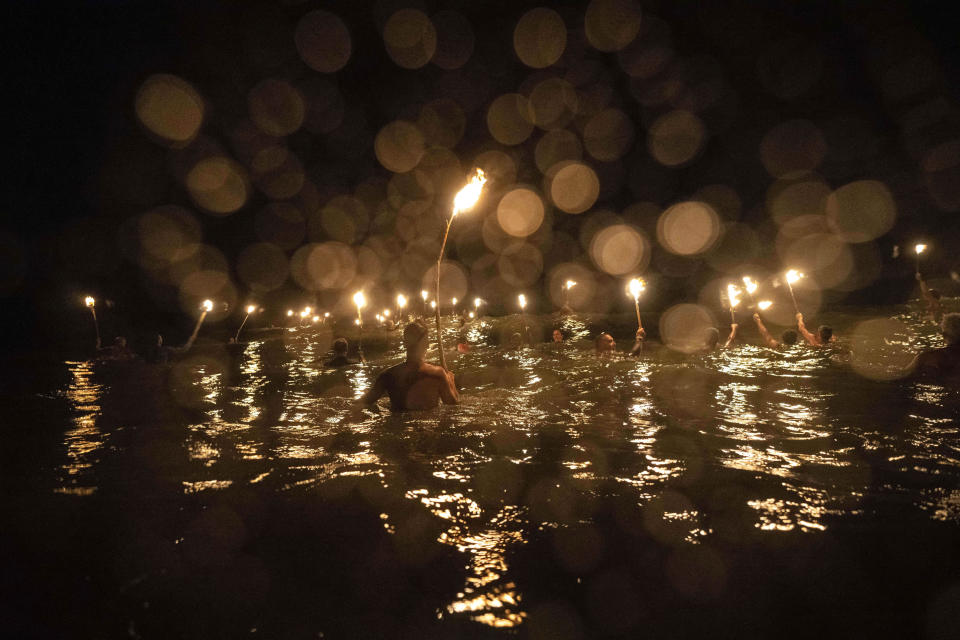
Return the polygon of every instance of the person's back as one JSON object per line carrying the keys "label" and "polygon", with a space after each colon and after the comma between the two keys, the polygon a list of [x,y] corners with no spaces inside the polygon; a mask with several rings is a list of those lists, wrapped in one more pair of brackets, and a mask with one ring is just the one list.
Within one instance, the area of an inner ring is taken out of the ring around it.
{"label": "person's back", "polygon": [[460,399],[454,383],[454,375],[441,367],[424,362],[424,358],[428,345],[428,330],[421,320],[417,320],[407,325],[404,330],[403,339],[407,352],[407,358],[405,362],[389,368],[378,376],[373,387],[363,398],[364,404],[373,405],[385,394],[389,396],[392,410],[421,410],[435,408],[441,400],[446,404],[456,404]]}
{"label": "person's back", "polygon": [[347,357],[349,345],[346,339],[341,337],[333,342],[334,357],[324,362],[324,366],[328,368],[337,368],[357,364],[358,362]]}
{"label": "person's back", "polygon": [[941,330],[947,343],[945,347],[925,351],[919,354],[910,365],[910,369],[914,374],[940,378],[951,378],[960,376],[960,313],[949,313],[944,315],[941,324]]}

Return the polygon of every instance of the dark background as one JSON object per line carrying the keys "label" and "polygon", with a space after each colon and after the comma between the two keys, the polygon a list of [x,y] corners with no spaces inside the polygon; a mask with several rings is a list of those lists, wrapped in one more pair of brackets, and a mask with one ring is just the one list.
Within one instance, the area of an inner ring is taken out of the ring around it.
{"label": "dark background", "polygon": [[[429,14],[453,8],[469,18],[477,41],[470,62],[453,73],[487,78],[491,98],[516,88],[530,72],[514,56],[509,39],[517,19],[535,2],[365,3],[163,1],[138,3],[103,2],[9,3],[4,7],[5,127],[4,211],[0,224],[0,297],[4,310],[6,352],[74,350],[90,341],[88,320],[78,298],[89,291],[115,305],[102,312],[105,340],[122,331],[139,340],[160,330],[182,340],[194,320],[146,291],[143,272],[116,250],[116,232],[124,220],[165,202],[190,206],[190,199],[165,168],[165,150],[146,136],[133,115],[132,98],[146,77],[159,72],[176,74],[192,83],[212,106],[203,131],[216,139],[224,120],[242,106],[246,89],[264,76],[296,78],[311,73],[290,44],[279,48],[304,13],[319,7],[338,14],[351,30],[354,54],[335,79],[350,106],[366,123],[348,162],[330,150],[337,145],[300,130],[288,140],[314,176],[323,176],[321,195],[349,192],[364,178],[389,175],[372,154],[372,139],[381,126],[403,114],[406,106],[433,97],[442,71],[430,65],[416,71],[401,70],[386,56],[376,18],[404,6],[417,6]],[[730,123],[691,164],[678,169],[651,167],[646,194],[625,186],[597,204],[619,211],[636,201],[652,201],[663,208],[710,182],[732,185],[742,202],[740,221],[755,226],[766,240],[764,194],[771,181],[752,150],[768,126],[797,117],[823,123],[837,117],[852,118],[870,133],[843,159],[828,157],[820,171],[833,187],[862,177],[882,180],[896,197],[898,215],[894,229],[876,241],[877,253],[885,258],[880,278],[857,290],[829,295],[830,302],[862,305],[901,302],[915,291],[910,266],[889,256],[893,245],[935,236],[937,250],[926,259],[926,270],[943,278],[957,267],[959,198],[937,203],[924,183],[924,151],[959,138],[956,23],[946,2],[708,2],[642,2],[644,15],[655,14],[670,25],[677,56],[709,55],[717,61],[738,99]],[[816,44],[824,56],[822,79],[799,97],[784,101],[758,81],[757,64],[777,40],[797,35]],[[250,218],[268,199],[256,191],[241,211],[226,219],[204,218],[204,238],[232,259],[250,240]],[[884,74],[904,60],[934,71],[934,80],[896,100],[884,94]],[[910,107],[941,98],[947,114],[925,130],[920,154],[911,149],[903,119]],[[692,277],[663,278],[658,288],[657,305],[696,297],[697,288],[712,275],[705,268]],[[455,151],[464,163],[490,143],[481,108],[468,114],[466,133]],[[637,117],[634,147],[623,160],[626,172],[647,162],[643,117]],[[551,3],[563,17],[574,42],[586,3]],[[275,310],[303,296],[290,280],[267,300]],[[117,167],[141,197],[120,198],[109,188]],[[938,168],[947,183],[960,175],[960,152],[954,150]],[[587,216],[558,218],[557,227],[574,235]],[[623,110],[636,114],[625,85],[613,81]],[[518,181],[538,182],[536,166],[521,166]],[[616,72],[615,54],[596,54],[595,58]],[[666,264],[655,253],[649,272]],[[776,256],[770,252],[762,260],[775,270]],[[341,292],[327,292],[324,303],[341,297]],[[552,306],[541,291],[539,310]]]}

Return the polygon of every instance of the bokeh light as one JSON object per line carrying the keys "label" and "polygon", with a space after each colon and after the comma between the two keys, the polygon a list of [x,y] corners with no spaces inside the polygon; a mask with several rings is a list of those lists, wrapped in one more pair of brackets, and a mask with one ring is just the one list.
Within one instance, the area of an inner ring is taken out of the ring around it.
{"label": "bokeh light", "polygon": [[447,71],[458,69],[467,63],[473,54],[475,42],[475,37],[469,21],[461,13],[451,10],[444,10],[433,15],[432,19],[437,35],[437,41],[436,50],[432,60],[433,64]]}
{"label": "bokeh light", "polygon": [[527,187],[519,187],[510,191],[503,196],[498,204],[496,212],[497,219],[502,229],[509,234],[516,237],[525,237],[531,235],[539,229],[544,219],[545,211],[543,201],[537,193]]}
{"label": "bokeh light", "polygon": [[537,282],[543,273],[543,255],[537,247],[529,243],[522,242],[509,244],[497,258],[497,267],[500,277],[509,285],[513,287],[524,287],[529,286]]}
{"label": "bokeh light", "polygon": [[510,146],[522,143],[529,137],[533,130],[533,116],[528,99],[523,95],[516,93],[509,93],[497,97],[490,105],[487,112],[487,125],[492,137],[502,144]]}
{"label": "bokeh light", "polygon": [[884,235],[892,228],[896,218],[896,206],[892,195],[887,187],[881,182],[874,180],[859,180],[843,186],[833,192],[827,199],[826,208],[827,219],[832,229],[847,242],[858,243],[870,241]]}
{"label": "bokeh light", "polygon": [[609,108],[602,111],[593,116],[587,123],[584,129],[584,145],[591,156],[601,161],[608,162],[616,160],[623,156],[632,146],[634,138],[634,128],[632,123],[625,113],[617,109]]}
{"label": "bokeh light", "polygon": [[605,52],[613,52],[624,48],[633,41],[640,29],[641,23],[641,11],[638,3],[628,0],[592,0],[587,8],[584,19],[584,26],[589,43],[598,50]]}
{"label": "bokeh light", "polygon": [[405,173],[415,168],[420,161],[425,151],[425,140],[423,134],[415,124],[401,120],[397,120],[388,124],[382,128],[375,138],[374,148],[377,158],[384,167],[396,173]]}
{"label": "bokeh light", "polygon": [[518,58],[527,66],[538,69],[547,67],[557,62],[566,48],[567,34],[566,27],[560,15],[551,9],[543,7],[538,7],[526,12],[519,20],[515,28],[513,36],[513,45]]}
{"label": "bokeh light", "polygon": [[782,178],[773,183],[767,191],[766,202],[767,209],[774,221],[779,225],[783,225],[796,218],[804,216],[821,216],[825,214],[827,200],[831,193],[830,187],[822,177],[812,174],[799,174]]}
{"label": "bokeh light", "polygon": [[591,208],[599,196],[600,186],[599,180],[594,170],[587,165],[579,162],[563,162],[549,169],[547,177],[550,197],[555,206],[568,213],[579,214]]}
{"label": "bokeh light", "polygon": [[703,306],[695,304],[684,303],[670,307],[660,316],[659,327],[661,340],[668,348],[686,353],[690,353],[702,349],[705,345],[704,337],[709,329],[715,327],[715,321],[709,310]]}
{"label": "bokeh light", "polygon": [[579,139],[575,133],[564,129],[560,129],[548,132],[537,142],[534,153],[535,162],[541,173],[546,174],[549,169],[563,161],[577,161],[582,159],[582,146]]}
{"label": "bokeh light", "polygon": [[693,255],[705,252],[713,246],[719,237],[721,227],[718,216],[710,206],[702,202],[694,201],[685,201],[673,205],[661,214],[657,224],[657,235],[659,243],[670,252],[680,255]]}
{"label": "bokeh light", "polygon": [[575,117],[579,108],[579,98],[576,90],[570,82],[561,78],[551,77],[543,80],[535,85],[529,96],[529,113],[534,123],[540,128],[546,130],[556,130],[567,126]]}
{"label": "bokeh light", "polygon": [[161,140],[171,146],[181,147],[186,145],[195,138],[203,122],[205,110],[203,101],[198,92],[187,82],[179,77],[167,74],[156,74],[148,78],[141,86],[135,98],[135,111],[139,120],[147,129]]}
{"label": "bokeh light", "polygon": [[273,290],[282,286],[288,277],[289,269],[288,259],[284,251],[276,245],[268,243],[255,243],[245,248],[238,256],[236,268],[239,279],[255,293],[259,293]]}
{"label": "bokeh light", "polygon": [[209,213],[217,215],[225,215],[235,212],[245,204],[249,195],[249,189],[243,168],[236,162],[224,156],[213,156],[199,161],[190,171],[187,176],[186,185],[191,197],[196,204]]}
{"label": "bokeh light", "polygon": [[617,224],[606,227],[594,235],[590,245],[590,256],[599,269],[611,275],[619,276],[638,271],[643,271],[649,262],[650,258],[650,249],[649,242],[641,232],[631,226],[623,224]]}
{"label": "bokeh light", "polygon": [[304,62],[314,70],[325,73],[333,73],[343,68],[350,59],[352,48],[351,36],[346,26],[338,16],[324,10],[314,10],[304,15],[297,24],[294,36],[296,48]]}
{"label": "bokeh light", "polygon": [[700,153],[706,141],[706,128],[698,116],[688,111],[676,110],[662,115],[655,120],[648,130],[647,145],[650,154],[661,164],[668,167],[677,167],[689,163]]}
{"label": "bokeh light", "polygon": [[258,83],[248,94],[248,107],[251,120],[265,133],[272,136],[280,137],[289,135],[298,130],[303,123],[306,110],[303,98],[297,90],[286,81],[277,79],[267,79]]}
{"label": "bokeh light", "polygon": [[890,380],[904,377],[908,373],[907,368],[915,354],[912,344],[912,330],[902,322],[893,318],[875,318],[859,323],[850,335],[851,365],[858,374],[874,380]]}
{"label": "bokeh light", "polygon": [[403,8],[391,15],[384,26],[383,37],[387,52],[391,58],[397,65],[406,69],[418,69],[428,63],[434,56],[437,46],[437,35],[434,25],[428,16],[419,10],[411,8]]}

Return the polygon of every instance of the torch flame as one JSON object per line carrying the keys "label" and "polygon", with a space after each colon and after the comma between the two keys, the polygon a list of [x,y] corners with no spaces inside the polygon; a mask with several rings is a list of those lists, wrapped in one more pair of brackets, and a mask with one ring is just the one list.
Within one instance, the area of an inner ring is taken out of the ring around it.
{"label": "torch flame", "polygon": [[389,309],[385,309],[382,314],[385,317],[389,317],[390,315],[390,311]]}
{"label": "torch flame", "polygon": [[305,318],[309,315],[307,311],[308,310],[304,310],[300,312],[300,316],[301,318]]}
{"label": "torch flame", "polygon": [[406,306],[407,302],[407,298],[402,294],[398,294],[397,299],[397,304],[400,309],[402,309]]}
{"label": "torch flame", "polygon": [[320,316],[315,315],[312,319],[313,323],[318,323],[320,320]]}
{"label": "torch flame", "polygon": [[476,309],[478,309],[482,302],[481,298],[477,297],[474,300],[474,305]]}
{"label": "torch flame", "polygon": [[312,310],[313,309],[309,306],[305,306],[304,310],[307,315],[311,314]]}
{"label": "torch flame", "polygon": [[747,276],[742,277],[747,293],[751,295],[757,291],[758,287],[758,283]]}
{"label": "torch flame", "polygon": [[763,300],[758,303],[758,308],[761,310],[766,310],[772,306],[772,301],[767,300]]}
{"label": "torch flame", "polygon": [[366,300],[364,295],[362,291],[357,291],[353,297],[353,301],[359,310],[363,308],[366,304]]}
{"label": "torch flame", "polygon": [[739,288],[732,284],[728,284],[727,289],[727,295],[730,308],[732,309],[736,308],[740,301],[739,296],[741,292]]}
{"label": "torch flame", "polygon": [[475,318],[475,313],[472,311],[470,311],[469,314],[468,314],[471,319]]}
{"label": "torch flame", "polygon": [[918,255],[925,251],[927,247],[927,245],[923,244],[918,244],[915,246],[915,250]]}
{"label": "torch flame", "polygon": [[328,318],[330,315],[329,311],[324,313],[324,318]]}
{"label": "torch flame", "polygon": [[519,294],[518,297],[518,302],[521,309],[525,309],[527,302],[527,301],[524,294]]}
{"label": "torch flame", "polygon": [[94,298],[90,296],[86,296],[84,301],[86,306],[92,309],[95,305],[95,300]]}
{"label": "torch flame", "polygon": [[791,285],[795,283],[800,279],[804,277],[804,274],[797,271],[793,269],[791,269],[786,272],[786,278],[787,282]]}
{"label": "torch flame", "polygon": [[355,319],[354,322],[355,325],[360,326],[361,323],[359,318],[357,319]]}
{"label": "torch flame", "polygon": [[572,280],[567,280],[565,284],[565,288],[568,290],[575,286],[576,286],[576,282]]}
{"label": "torch flame", "polygon": [[428,298],[429,295],[427,291],[426,290],[422,290],[421,292],[421,296],[424,302],[426,302]]}
{"label": "torch flame", "polygon": [[453,296],[452,301],[453,306],[457,306],[456,305],[458,301],[458,300],[455,296],[454,298]]}
{"label": "torch flame", "polygon": [[294,311],[292,310],[287,310],[286,314],[288,317],[292,317],[294,313]]}
{"label": "torch flame", "polygon": [[202,304],[202,308],[207,312],[208,312],[212,311],[213,307],[213,303],[211,300],[207,299],[208,300],[204,300]]}
{"label": "torch flame", "polygon": [[641,294],[645,289],[645,283],[639,279],[635,278],[630,280],[629,285],[628,285],[630,293],[636,302]]}
{"label": "torch flame", "polygon": [[452,214],[455,216],[458,212],[466,210],[471,208],[475,205],[479,198],[486,180],[483,170],[477,169],[475,174],[471,179],[456,195],[454,199],[454,206]]}
{"label": "torch flame", "polygon": [[432,301],[430,302],[432,310],[433,309],[436,309],[437,306],[436,301]]}
{"label": "torch flame", "polygon": [[253,305],[248,305],[246,308],[246,310],[247,314],[251,314],[255,311],[256,307]]}

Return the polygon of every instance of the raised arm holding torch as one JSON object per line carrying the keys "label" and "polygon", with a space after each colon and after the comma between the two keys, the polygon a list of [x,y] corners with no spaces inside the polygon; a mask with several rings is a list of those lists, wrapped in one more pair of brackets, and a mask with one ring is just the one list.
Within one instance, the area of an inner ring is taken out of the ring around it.
{"label": "raised arm holding torch", "polygon": [[201,326],[204,321],[206,316],[213,308],[213,302],[208,299],[203,301],[201,306],[202,312],[198,320],[192,333],[182,351],[187,351],[191,348],[197,337]]}
{"label": "raised arm holding torch", "polygon": [[239,336],[249,317],[256,309],[255,305],[248,305],[246,308],[246,314],[234,337],[234,342],[238,342]]}
{"label": "raised arm holding torch", "polygon": [[919,275],[921,271],[920,267],[921,255],[926,249],[928,245],[922,244],[915,245],[916,259],[916,273]]}
{"label": "raised arm holding torch", "polygon": [[801,273],[793,269],[791,269],[786,272],[785,277],[788,287],[796,312],[800,312],[798,304],[794,294],[792,285],[805,276]]}

